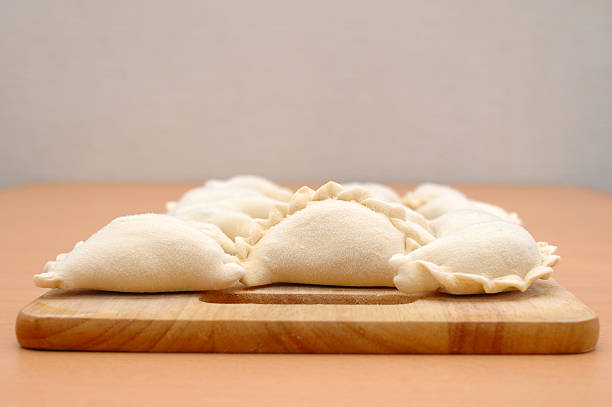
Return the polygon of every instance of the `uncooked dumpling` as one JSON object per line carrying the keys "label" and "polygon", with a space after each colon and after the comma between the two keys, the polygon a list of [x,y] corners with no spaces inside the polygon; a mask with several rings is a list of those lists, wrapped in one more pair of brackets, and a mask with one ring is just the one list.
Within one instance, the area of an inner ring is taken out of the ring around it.
{"label": "uncooked dumpling", "polygon": [[270,210],[274,205],[280,202],[265,196],[255,196],[251,197],[245,197],[228,199],[212,202],[197,203],[188,205],[183,205],[179,202],[168,214],[174,215],[182,212],[195,210],[193,208],[215,208],[231,210],[241,212],[253,218],[267,218]]}
{"label": "uncooked dumpling", "polygon": [[213,224],[219,227],[230,239],[234,239],[238,236],[248,236],[253,219],[248,215],[242,212],[234,210],[214,207],[200,206],[192,206],[185,208],[175,208],[168,214],[182,219],[195,221]]}
{"label": "uncooked dumpling", "polygon": [[56,261],[47,262],[43,273],[34,277],[35,283],[40,287],[71,289],[89,289],[128,292],[159,292],[222,289],[234,285],[244,274],[244,269],[234,261],[233,257],[225,253],[216,241],[188,222],[165,215],[145,214],[117,218],[66,255],[60,255]]}
{"label": "uncooked dumpling", "polygon": [[478,209],[492,214],[504,220],[515,223],[521,224],[521,220],[516,213],[510,213],[499,207],[491,204],[475,201],[467,198],[463,193],[448,186],[430,183],[425,183],[420,185],[414,190],[406,194],[403,199],[404,204],[422,214],[428,219],[435,219],[451,211],[463,209]]}
{"label": "uncooked dumpling", "polygon": [[443,195],[428,202],[416,209],[416,211],[420,213],[427,219],[435,219],[449,212],[464,209],[476,209],[490,213],[502,219],[510,222],[519,224],[521,223],[520,219],[516,213],[509,213],[497,206],[467,199],[463,197],[451,195]]}
{"label": "uncooked dumpling", "polygon": [[508,212],[502,208],[498,206],[491,204],[483,202],[471,200],[475,208],[492,214],[500,218],[516,224],[522,224],[521,220],[517,213],[513,212]]}
{"label": "uncooked dumpling", "polygon": [[451,211],[433,220],[429,224],[431,229],[436,237],[442,237],[473,224],[497,221],[504,220],[486,211],[475,209],[460,209]]}
{"label": "uncooked dumpling", "polygon": [[554,246],[536,242],[526,230],[516,224],[521,222],[517,216],[493,205],[468,199],[460,192],[442,185],[424,184],[405,196],[402,203],[393,190],[383,185],[370,183],[340,185],[330,181],[316,191],[304,186],[292,195],[290,191],[259,177],[243,176],[223,181],[211,181],[184,194],[180,201],[168,203],[168,215],[135,215],[116,219],[85,242],[78,243],[71,253],[57,255],[34,280],[38,286],[71,289],[91,289],[132,292],[154,292],[222,289],[233,285],[240,279],[245,285],[259,285],[280,282],[351,286],[395,286],[406,294],[439,291],[455,294],[494,293],[509,290],[524,290],[536,279],[549,277],[557,260]]}
{"label": "uncooked dumpling", "polygon": [[455,231],[407,254],[396,254],[391,258],[390,263],[398,273],[393,282],[399,290],[406,293],[416,293],[438,291],[454,294],[467,294],[494,293],[510,290],[526,290],[537,278],[548,279],[552,273],[552,267],[559,259],[554,253],[556,248],[545,243],[536,243],[530,234],[521,226],[502,220],[473,224]]}
{"label": "uncooked dumpling", "polygon": [[225,252],[231,255],[235,255],[237,253],[236,251],[235,242],[224,233],[217,225],[210,223],[195,221],[188,221],[199,230],[214,239],[221,247]]}
{"label": "uncooked dumpling", "polygon": [[394,253],[402,253],[432,241],[434,237],[424,228],[406,218],[406,209],[400,205],[394,205],[372,198],[369,192],[361,188],[344,188],[338,184],[330,182],[315,191],[305,186],[297,191],[288,204],[279,204],[271,211],[269,219],[256,221],[248,239],[236,238],[238,257],[248,272],[241,281],[248,286],[278,282],[355,286],[392,286],[395,272],[387,261]]}
{"label": "uncooked dumpling", "polygon": [[[193,214],[198,214],[197,220],[211,222],[211,220],[202,218],[215,218],[212,222],[216,224],[229,236],[233,238],[237,235],[242,235],[246,232],[229,226],[230,223],[235,223],[237,215],[226,211],[234,211],[242,214],[239,224],[244,226],[247,221],[245,215],[251,218],[267,218],[271,208],[280,201],[287,201],[292,194],[290,190],[281,187],[260,177],[250,176],[237,176],[225,181],[213,180],[206,182],[204,186],[191,189],[184,194],[178,202],[168,202],[166,205],[169,215],[191,219]],[[229,220],[222,219],[226,214],[231,216]],[[225,229],[234,229],[231,233]],[[210,215],[215,212],[214,216]],[[225,227],[222,224],[230,227]]]}
{"label": "uncooked dumpling", "polygon": [[205,187],[210,188],[236,188],[250,189],[275,200],[287,202],[293,194],[291,190],[282,187],[262,177],[250,175],[242,175],[233,177],[227,180],[210,180],[205,183]]}
{"label": "uncooked dumpling", "polygon": [[419,185],[416,189],[406,194],[403,199],[404,204],[413,209],[418,208],[426,203],[442,196],[453,196],[462,198],[466,198],[464,194],[457,190],[447,186],[433,183],[424,183]]}
{"label": "uncooked dumpling", "polygon": [[261,193],[250,189],[235,187],[215,188],[202,186],[202,187],[193,188],[184,193],[178,202],[169,202],[166,209],[170,210],[175,209],[178,205],[185,207],[191,206],[195,204],[210,203],[226,200],[241,198],[263,197]]}
{"label": "uncooked dumpling", "polygon": [[400,202],[401,200],[398,194],[394,190],[387,186],[382,184],[376,183],[352,182],[354,183],[345,183],[341,185],[345,188],[351,188],[355,187],[362,188],[366,190],[371,194],[372,198],[378,199],[390,202]]}
{"label": "uncooked dumpling", "polygon": [[267,218],[269,211],[278,201],[262,194],[256,191],[237,187],[206,187],[195,188],[186,192],[178,202],[168,202],[166,206],[170,215],[177,215],[191,211],[195,208],[216,208],[233,210],[241,212],[253,218]]}

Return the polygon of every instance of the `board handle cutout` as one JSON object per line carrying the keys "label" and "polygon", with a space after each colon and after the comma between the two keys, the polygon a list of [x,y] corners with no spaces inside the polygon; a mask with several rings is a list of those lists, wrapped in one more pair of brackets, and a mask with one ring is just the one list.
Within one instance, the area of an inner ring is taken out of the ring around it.
{"label": "board handle cutout", "polygon": [[300,305],[309,304],[313,305],[320,304],[347,305],[388,305],[409,304],[423,297],[423,295],[412,295],[404,294],[393,288],[370,288],[296,285],[282,284],[248,288],[235,288],[224,290],[203,292],[200,297],[202,302],[221,304],[289,304]]}

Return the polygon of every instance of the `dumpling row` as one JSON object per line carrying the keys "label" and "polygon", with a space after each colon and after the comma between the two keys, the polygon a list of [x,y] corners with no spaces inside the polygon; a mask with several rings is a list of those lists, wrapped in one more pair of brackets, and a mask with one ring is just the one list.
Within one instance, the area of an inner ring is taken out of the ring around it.
{"label": "dumpling row", "polygon": [[168,203],[168,215],[136,215],[116,219],[68,254],[63,254],[45,266],[44,272],[35,277],[36,284],[43,287],[80,288],[119,291],[148,292],[219,289],[234,285],[238,280],[249,286],[279,282],[355,286],[394,286],[407,293],[440,291],[455,294],[492,293],[509,290],[526,290],[535,279],[549,277],[557,260],[554,246],[536,242],[521,225],[517,215],[492,205],[470,200],[460,192],[442,185],[424,184],[401,198],[391,189],[382,185],[369,183],[343,185],[330,182],[315,190],[304,186],[294,193],[262,178],[250,176],[238,176],[225,181],[208,181],[204,186],[190,190],[177,202]]}
{"label": "dumpling row", "polygon": [[497,206],[488,203],[471,200],[466,197],[463,193],[447,186],[430,183],[425,183],[420,185],[413,191],[406,194],[402,201],[407,206],[422,214],[428,219],[435,219],[451,211],[463,209],[471,209],[478,210],[492,214],[503,220],[519,224],[521,224],[521,220],[516,213],[509,213]]}
{"label": "dumpling row", "polygon": [[237,176],[225,181],[213,180],[206,182],[204,186],[192,189],[186,192],[178,202],[171,202],[167,203],[168,214],[183,219],[208,223],[216,225],[231,239],[248,234],[253,218],[267,218],[271,208],[278,202],[287,202],[293,194],[291,190],[279,186],[263,178],[254,176]]}
{"label": "dumpling row", "polygon": [[554,253],[556,248],[545,243],[537,243],[522,226],[487,211],[469,205],[464,209],[450,210],[443,215],[430,220],[405,206],[376,199],[367,191],[359,187],[348,188],[331,182],[314,191],[306,187],[299,189],[287,204],[279,204],[272,210],[268,219],[256,222],[248,237],[235,240],[239,259],[247,272],[241,281],[248,286],[282,282],[333,285],[366,286],[396,286],[400,291],[408,293],[440,291],[455,294],[493,293],[515,289],[524,291],[536,279],[549,277],[558,258]]}
{"label": "dumpling row", "polygon": [[70,253],[59,255],[55,261],[47,262],[42,273],[35,276],[34,281],[40,287],[71,289],[90,289],[127,292],[157,292],[202,290],[227,288],[235,284],[245,273],[243,268],[231,255],[227,254],[215,239],[201,230],[194,224],[169,216],[157,214],[144,214],[117,218],[90,237],[87,241],[78,243]]}
{"label": "dumpling row", "polygon": [[269,208],[280,199],[287,199],[292,195],[291,191],[280,187],[260,177],[240,176],[224,181],[209,180],[205,186],[188,191],[178,203],[168,203],[169,215],[147,214],[121,217],[114,220],[84,242],[79,242],[71,252],[58,255],[55,261],[47,262],[42,273],[34,277],[35,284],[41,287],[69,289],[89,289],[126,292],[161,292],[223,289],[235,285],[245,272],[235,257],[236,251],[234,236],[248,233],[252,219],[250,215],[267,214]]}
{"label": "dumpling row", "polygon": [[307,187],[300,188],[287,203],[279,203],[270,212],[268,219],[255,221],[248,237],[236,239],[238,258],[248,272],[241,281],[248,286],[282,282],[333,285],[364,286],[393,286],[394,271],[388,260],[395,254],[408,252],[432,241],[436,238],[424,227],[418,223],[425,224],[425,219],[402,205],[376,199],[366,190],[357,186],[347,188],[330,181],[315,191]]}

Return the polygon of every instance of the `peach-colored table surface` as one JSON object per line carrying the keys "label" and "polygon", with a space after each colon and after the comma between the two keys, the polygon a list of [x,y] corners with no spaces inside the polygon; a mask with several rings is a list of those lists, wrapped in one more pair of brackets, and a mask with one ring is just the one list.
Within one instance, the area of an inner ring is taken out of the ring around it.
{"label": "peach-colored table surface", "polygon": [[495,203],[518,212],[534,237],[558,245],[561,262],[556,268],[554,277],[594,310],[600,317],[600,340],[595,352],[574,355],[350,355],[153,354],[38,351],[20,349],[15,338],[14,323],[19,309],[46,291],[32,285],[32,275],[40,271],[46,261],[72,248],[75,242],[86,238],[115,217],[127,214],[162,211],[166,201],[176,199],[193,184],[33,184],[0,190],[1,309],[0,360],[0,405],[145,405],[149,406],[216,405],[266,406],[277,405],[439,405],[612,405],[612,196],[592,190],[571,187],[527,186],[458,186],[471,197]]}

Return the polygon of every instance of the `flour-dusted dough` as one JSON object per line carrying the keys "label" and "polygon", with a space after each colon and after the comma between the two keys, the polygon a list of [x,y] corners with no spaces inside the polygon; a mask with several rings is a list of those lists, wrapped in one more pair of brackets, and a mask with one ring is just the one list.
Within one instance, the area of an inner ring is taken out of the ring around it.
{"label": "flour-dusted dough", "polygon": [[491,204],[483,202],[471,200],[475,208],[492,214],[510,222],[518,224],[522,224],[522,221],[516,212],[508,212],[504,209],[498,206]]}
{"label": "flour-dusted dough", "polygon": [[516,213],[510,213],[499,207],[494,205],[469,199],[461,192],[448,186],[430,183],[425,183],[420,185],[414,190],[406,194],[402,200],[404,204],[420,213],[427,219],[435,219],[451,211],[463,209],[475,209],[485,211],[510,222],[521,224],[521,220]]}
{"label": "flour-dusted dough", "polygon": [[443,185],[423,184],[400,200],[393,190],[381,184],[368,183],[338,184],[331,181],[315,191],[305,186],[293,193],[259,177],[242,176],[223,181],[213,180],[184,194],[178,202],[169,202],[167,215],[146,214],[118,218],[84,242],[79,242],[72,252],[58,255],[55,261],[48,262],[41,274],[35,276],[35,283],[42,287],[139,292],[189,291],[228,288],[239,280],[250,286],[280,282],[351,286],[395,286],[406,294],[439,291],[454,294],[474,294],[527,289],[534,280],[549,277],[557,260],[554,246],[536,242],[520,224],[518,216],[494,205],[471,200],[458,191]]}
{"label": "flour-dusted dough", "polygon": [[214,208],[232,210],[243,213],[253,218],[267,218],[271,208],[280,201],[275,200],[264,196],[255,196],[251,197],[246,197],[227,199],[211,202],[196,203],[188,205],[184,205],[179,202],[169,213],[171,215],[176,215],[185,212],[193,211],[196,208]]}
{"label": "flour-dusted dough", "polygon": [[178,202],[168,202],[166,206],[168,210],[168,215],[183,219],[213,224],[219,227],[224,234],[232,240],[237,236],[247,236],[253,218],[266,218],[270,210],[278,201],[263,195],[257,191],[245,188],[226,186],[228,187],[200,187],[187,191]]}
{"label": "flour-dusted dough", "polygon": [[178,202],[168,202],[166,206],[170,215],[179,215],[182,213],[191,211],[195,208],[216,208],[234,210],[245,214],[254,218],[267,218],[269,211],[278,201],[253,190],[242,188],[226,187],[228,188],[198,187],[186,192]]}
{"label": "flour-dusted dough", "polygon": [[224,233],[217,225],[210,223],[195,221],[189,221],[195,227],[199,230],[211,237],[218,243],[225,252],[231,255],[236,255],[237,253],[236,249],[235,242]]}
{"label": "flour-dusted dough", "polygon": [[463,197],[450,195],[444,195],[429,201],[415,210],[420,213],[427,219],[435,219],[449,212],[464,209],[476,209],[490,213],[501,219],[514,223],[519,224],[522,222],[516,213],[509,213],[497,206],[467,199]]}
{"label": "flour-dusted dough", "polygon": [[198,205],[185,208],[175,208],[168,214],[182,219],[213,224],[217,226],[232,240],[239,236],[248,236],[253,219],[248,215],[242,212],[234,210],[207,206],[196,206]]}
{"label": "flour-dusted dough", "polygon": [[399,290],[406,293],[416,293],[438,291],[454,294],[467,294],[494,293],[511,290],[525,290],[537,279],[548,279],[552,273],[552,267],[558,260],[558,256],[554,255],[555,247],[543,242],[537,243],[525,229],[516,224],[500,220],[477,223],[461,228],[407,254],[396,254],[390,259],[390,263],[398,273],[393,282]]}
{"label": "flour-dusted dough", "polygon": [[430,228],[436,237],[442,237],[473,224],[504,220],[489,212],[478,209],[461,209],[448,212],[443,215],[436,218],[429,223]]}
{"label": "flour-dusted dough", "polygon": [[264,195],[254,190],[245,188],[235,187],[214,188],[202,186],[191,189],[184,193],[178,202],[171,202],[167,203],[167,209],[172,210],[179,206],[185,207],[192,206],[195,204],[212,204],[219,201],[238,199],[243,198],[264,197]]}
{"label": "flour-dusted dough", "polygon": [[202,222],[212,223],[218,226],[229,238],[233,239],[237,236],[247,236],[252,218],[267,218],[272,207],[280,201],[287,201],[292,194],[290,190],[281,187],[263,178],[254,176],[237,176],[226,180],[209,180],[204,186],[191,189],[184,194],[178,202],[168,202],[166,205],[169,215],[184,219],[195,220]]}
{"label": "flour-dusted dough", "polygon": [[226,180],[210,180],[205,183],[205,187],[210,188],[237,188],[250,189],[275,200],[287,202],[293,194],[291,190],[282,187],[262,177],[250,175],[239,175]]}
{"label": "flour-dusted dough", "polygon": [[350,183],[345,183],[341,185],[345,188],[351,188],[356,187],[361,188],[367,190],[371,194],[372,198],[378,199],[390,202],[400,202],[401,200],[399,195],[391,188],[383,184],[367,182],[354,182]]}
{"label": "flour-dusted dough", "polygon": [[217,242],[207,234],[199,230],[197,225],[169,216],[156,214],[144,214],[118,218],[97,232],[86,241],[76,246],[73,251],[47,263],[42,273],[34,277],[35,284],[41,287],[69,289],[89,289],[128,292],[156,292],[222,289],[234,285],[244,274],[244,269],[234,261],[233,257],[225,253]]}
{"label": "flour-dusted dough", "polygon": [[416,209],[430,201],[431,201],[442,196],[451,196],[465,198],[465,195],[459,191],[447,186],[433,183],[424,183],[419,185],[416,189],[406,194],[403,199],[404,204],[413,209]]}
{"label": "flour-dusted dough", "polygon": [[271,211],[268,220],[256,220],[248,239],[236,238],[238,257],[247,271],[242,282],[248,286],[282,282],[331,285],[360,286],[392,286],[395,272],[387,261],[394,253],[402,253],[430,242],[435,238],[423,227],[407,219],[407,208],[372,198],[370,193],[364,189],[356,187],[347,189],[336,183],[329,182],[315,191],[307,187],[300,188],[287,204],[279,204]]}

